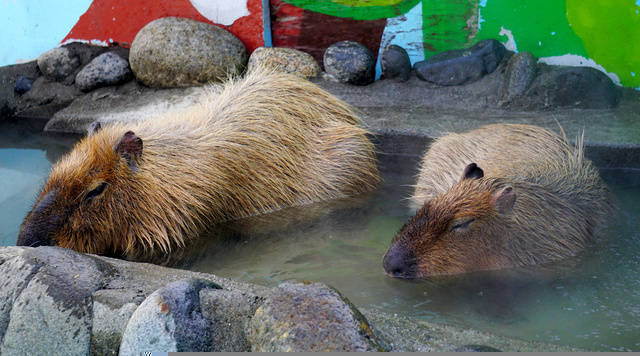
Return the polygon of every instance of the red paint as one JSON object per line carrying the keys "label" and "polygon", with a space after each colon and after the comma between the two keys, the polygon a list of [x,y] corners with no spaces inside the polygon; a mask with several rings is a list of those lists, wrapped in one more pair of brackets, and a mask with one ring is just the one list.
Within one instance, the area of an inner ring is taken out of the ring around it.
{"label": "red paint", "polygon": [[[231,26],[225,26],[213,23],[198,12],[191,4],[189,0],[139,0],[135,1],[119,0],[94,0],[85,14],[82,15],[77,23],[63,40],[73,39],[106,41],[106,43],[117,42],[122,46],[129,47],[138,31],[148,23],[159,18],[172,16],[189,18],[199,21],[216,25],[228,30],[239,38],[251,53],[257,47],[263,46],[262,21],[262,9],[261,0],[246,0],[250,15],[238,19]],[[229,0],[233,1],[246,1],[244,0]]]}
{"label": "red paint", "polygon": [[271,22],[273,45],[276,47],[281,47],[296,48],[301,29],[304,10],[301,8],[285,3],[281,0],[271,0]]}

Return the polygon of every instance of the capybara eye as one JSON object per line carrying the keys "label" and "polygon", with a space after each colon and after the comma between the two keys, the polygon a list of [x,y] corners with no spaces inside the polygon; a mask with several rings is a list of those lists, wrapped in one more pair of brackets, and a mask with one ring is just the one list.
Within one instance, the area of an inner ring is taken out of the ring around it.
{"label": "capybara eye", "polygon": [[453,231],[457,229],[463,229],[467,227],[474,221],[475,221],[475,218],[470,218],[470,219],[459,221],[453,222],[455,223],[451,226],[450,231]]}
{"label": "capybara eye", "polygon": [[107,185],[107,183],[106,182],[102,182],[101,184],[97,186],[97,187],[86,194],[85,199],[86,200],[90,200],[98,196],[103,192]]}

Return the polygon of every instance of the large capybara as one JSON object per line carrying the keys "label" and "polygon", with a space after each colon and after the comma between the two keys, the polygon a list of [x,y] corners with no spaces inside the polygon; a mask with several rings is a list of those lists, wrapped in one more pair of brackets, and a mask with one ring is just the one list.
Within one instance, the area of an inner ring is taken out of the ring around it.
{"label": "large capybara", "polygon": [[182,112],[174,112],[135,123],[106,125],[79,142],[70,153],[55,164],[33,208],[22,223],[17,244],[29,246],[55,245],[88,253],[116,255],[138,260],[161,256],[184,246],[212,224],[324,200],[355,195],[373,189],[379,181],[373,146],[359,119],[346,104],[310,82],[291,75],[259,69],[247,74],[244,79],[230,81],[217,91],[212,88],[201,102]]}
{"label": "large capybara", "polygon": [[574,148],[566,139],[538,126],[497,124],[487,126],[462,134],[450,134],[435,141],[424,157],[412,202],[419,210],[394,238],[383,259],[383,267],[388,275],[404,278],[417,278],[545,263],[574,255],[581,250],[602,224],[611,210],[609,192],[592,163],[584,157],[582,138]]}

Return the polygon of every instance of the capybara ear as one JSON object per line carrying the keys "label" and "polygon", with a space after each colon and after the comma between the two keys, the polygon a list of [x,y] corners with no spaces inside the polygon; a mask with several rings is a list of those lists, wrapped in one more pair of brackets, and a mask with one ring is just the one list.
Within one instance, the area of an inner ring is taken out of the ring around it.
{"label": "capybara ear", "polygon": [[471,163],[465,167],[462,177],[462,179],[477,179],[481,178],[485,175],[484,174],[483,170],[479,167],[478,167],[476,163]]}
{"label": "capybara ear", "polygon": [[88,137],[91,136],[96,133],[101,129],[101,123],[98,121],[93,121],[89,126],[87,130],[87,135]]}
{"label": "capybara ear", "polygon": [[137,164],[136,159],[140,157],[142,153],[143,141],[131,131],[127,131],[122,137],[118,143],[115,148],[116,153],[117,153],[126,160],[130,168],[135,171],[137,168]]}
{"label": "capybara ear", "polygon": [[514,204],[516,200],[516,195],[513,190],[512,186],[505,186],[505,187],[496,191],[492,194],[490,202],[499,213],[506,214],[512,212]]}

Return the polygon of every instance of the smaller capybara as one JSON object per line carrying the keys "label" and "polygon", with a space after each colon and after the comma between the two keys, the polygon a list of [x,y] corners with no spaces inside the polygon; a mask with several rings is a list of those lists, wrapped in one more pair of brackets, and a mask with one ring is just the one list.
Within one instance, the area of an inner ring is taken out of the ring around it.
{"label": "smaller capybara", "polygon": [[379,181],[373,146],[359,119],[346,104],[312,83],[294,76],[258,68],[239,80],[231,80],[218,90],[212,89],[200,102],[182,112],[173,112],[130,124],[95,125],[88,136],[79,142],[70,153],[55,164],[33,208],[22,223],[17,244],[26,246],[55,245],[83,252],[121,256],[133,259],[155,259],[182,248],[213,224],[329,199],[351,196],[373,189]]}
{"label": "smaller capybara", "polygon": [[538,126],[497,124],[487,126],[462,134],[450,134],[435,141],[424,156],[412,203],[419,210],[394,238],[383,259],[384,270],[390,276],[404,278],[417,278],[545,263],[572,256],[581,251],[600,227],[611,210],[609,192],[592,163],[584,157],[582,138],[575,148],[564,138]]}

